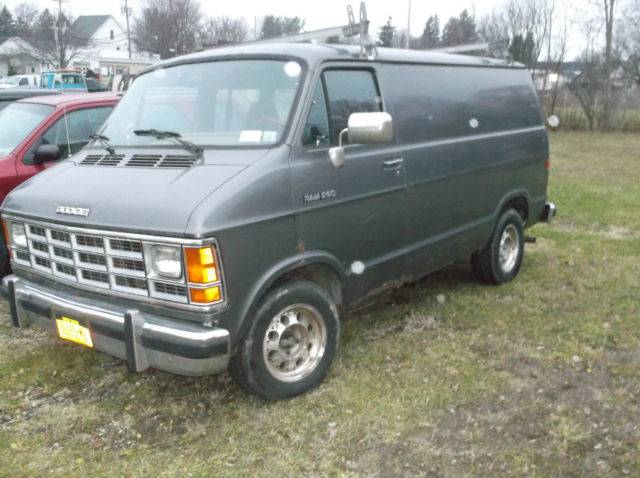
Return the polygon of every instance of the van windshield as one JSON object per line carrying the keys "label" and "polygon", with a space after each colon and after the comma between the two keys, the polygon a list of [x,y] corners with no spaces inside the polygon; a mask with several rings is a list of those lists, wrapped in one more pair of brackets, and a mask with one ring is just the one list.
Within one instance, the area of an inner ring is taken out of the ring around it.
{"label": "van windshield", "polygon": [[291,61],[265,60],[231,60],[181,65],[152,71],[137,78],[108,120],[101,134],[107,137],[112,146],[145,146],[174,144],[170,139],[136,135],[134,131],[145,130],[166,131],[179,134],[182,139],[201,146],[257,146],[272,145],[279,142],[285,131],[295,98],[302,79],[302,68],[298,63]]}
{"label": "van windshield", "polygon": [[0,155],[5,155],[11,152],[33,131],[35,127],[43,121],[54,110],[54,106],[30,103],[24,103],[16,102],[9,105],[0,112]]}

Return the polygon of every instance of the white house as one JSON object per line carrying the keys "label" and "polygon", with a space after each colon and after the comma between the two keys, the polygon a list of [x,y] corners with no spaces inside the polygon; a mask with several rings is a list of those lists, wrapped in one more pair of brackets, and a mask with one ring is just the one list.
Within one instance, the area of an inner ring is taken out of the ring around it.
{"label": "white house", "polygon": [[27,42],[17,37],[10,37],[0,44],[0,76],[4,76],[20,74],[33,74],[38,75],[44,70],[48,67],[40,61],[33,47]]}
{"label": "white house", "polygon": [[99,73],[103,79],[116,74],[130,73],[134,74],[158,60],[152,55],[137,51],[132,41],[130,58],[128,48],[127,32],[112,15],[90,15],[78,17],[74,23],[73,27],[77,35],[88,43],[73,61],[73,66],[89,68]]}

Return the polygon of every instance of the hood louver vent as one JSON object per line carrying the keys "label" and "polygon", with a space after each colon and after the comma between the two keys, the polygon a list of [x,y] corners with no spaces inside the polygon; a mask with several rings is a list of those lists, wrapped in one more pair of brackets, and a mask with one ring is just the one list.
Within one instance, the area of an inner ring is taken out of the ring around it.
{"label": "hood louver vent", "polygon": [[85,165],[108,166],[117,166],[121,163],[124,158],[124,155],[112,155],[88,155],[82,160],[80,164]]}
{"label": "hood louver vent", "polygon": [[192,166],[196,162],[198,158],[194,156],[178,155],[166,155],[157,167],[164,168],[187,168]]}
{"label": "hood louver vent", "polygon": [[170,154],[166,156],[149,154],[136,154],[132,156],[126,161],[124,161],[124,155],[102,155],[90,154],[80,161],[79,165],[92,166],[116,166],[127,167],[150,168],[177,168],[182,169],[189,168],[194,165],[199,158],[197,156],[185,155],[174,155]]}
{"label": "hood louver vent", "polygon": [[133,155],[125,165],[127,167],[155,167],[162,157],[163,156],[157,155],[147,155],[137,154]]}

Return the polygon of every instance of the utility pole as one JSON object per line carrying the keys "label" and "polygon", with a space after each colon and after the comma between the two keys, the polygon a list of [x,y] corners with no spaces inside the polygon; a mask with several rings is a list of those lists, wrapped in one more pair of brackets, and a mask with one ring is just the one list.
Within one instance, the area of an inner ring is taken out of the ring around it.
{"label": "utility pole", "polygon": [[132,57],[131,43],[130,26],[130,10],[128,6],[128,0],[124,0],[123,12],[125,16],[126,22],[127,33],[128,51],[128,56],[130,60]]}
{"label": "utility pole", "polygon": [[62,70],[62,63],[61,58],[62,54],[60,46],[60,39],[62,24],[62,3],[68,2],[68,0],[52,0],[58,4],[58,17],[55,24],[54,32],[54,36],[56,47],[56,60],[58,63],[58,68]]}
{"label": "utility pole", "polygon": [[408,49],[410,48],[410,42],[411,34],[410,36],[411,22],[411,0],[409,0],[408,3],[408,8],[407,27],[405,39],[405,48]]}

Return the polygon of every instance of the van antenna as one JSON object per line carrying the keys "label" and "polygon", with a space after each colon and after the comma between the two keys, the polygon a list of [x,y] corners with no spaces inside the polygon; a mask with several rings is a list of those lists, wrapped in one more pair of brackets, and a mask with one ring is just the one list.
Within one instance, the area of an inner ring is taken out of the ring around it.
{"label": "van antenna", "polygon": [[374,60],[377,55],[376,47],[369,34],[369,27],[370,23],[367,16],[365,1],[360,3],[359,22],[356,23],[353,9],[351,5],[347,5],[348,24],[343,26],[333,27],[292,35],[282,36],[261,40],[255,40],[246,43],[268,43],[291,42],[317,42],[321,43],[335,37],[341,37],[348,38],[357,36],[360,47],[359,58],[370,60]]}
{"label": "van antenna", "polygon": [[67,115],[66,105],[64,105],[63,108],[63,113],[67,143],[67,153],[68,151],[67,157],[71,157],[71,149],[69,132],[69,128],[68,124]]}

